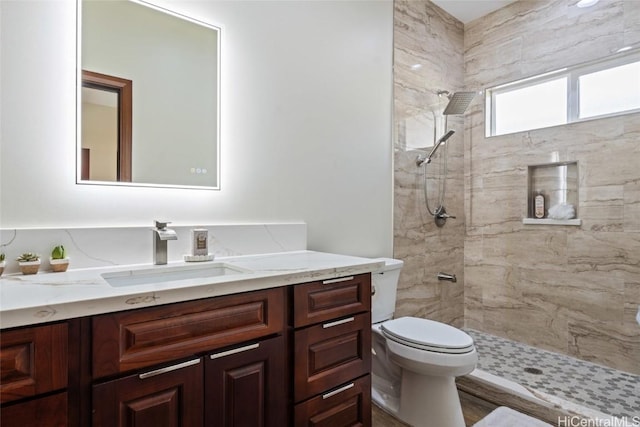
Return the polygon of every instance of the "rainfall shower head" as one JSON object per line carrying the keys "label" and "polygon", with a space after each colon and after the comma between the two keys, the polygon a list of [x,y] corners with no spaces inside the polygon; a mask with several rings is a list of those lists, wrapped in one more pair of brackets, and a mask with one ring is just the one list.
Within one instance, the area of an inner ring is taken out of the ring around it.
{"label": "rainfall shower head", "polygon": [[472,91],[466,92],[456,92],[452,94],[446,91],[441,91],[437,94],[446,94],[449,99],[449,102],[443,111],[443,115],[455,115],[464,114],[471,102],[474,98],[477,93]]}

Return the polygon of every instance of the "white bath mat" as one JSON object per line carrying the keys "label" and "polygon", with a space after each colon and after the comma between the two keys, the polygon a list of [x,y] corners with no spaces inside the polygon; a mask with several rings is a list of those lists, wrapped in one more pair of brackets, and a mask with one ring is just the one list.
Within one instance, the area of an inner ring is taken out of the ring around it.
{"label": "white bath mat", "polygon": [[476,423],[473,427],[548,427],[552,427],[551,425],[534,418],[511,409],[507,407],[498,407],[483,419]]}

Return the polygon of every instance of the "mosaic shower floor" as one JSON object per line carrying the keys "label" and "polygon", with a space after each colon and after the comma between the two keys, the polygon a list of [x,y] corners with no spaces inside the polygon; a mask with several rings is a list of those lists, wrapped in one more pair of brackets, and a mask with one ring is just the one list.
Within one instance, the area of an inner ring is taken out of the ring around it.
{"label": "mosaic shower floor", "polygon": [[518,383],[527,388],[540,391],[614,416],[631,418],[640,416],[640,376],[627,373],[559,354],[547,351],[471,329],[464,330],[474,339],[479,356],[478,368],[482,370]]}

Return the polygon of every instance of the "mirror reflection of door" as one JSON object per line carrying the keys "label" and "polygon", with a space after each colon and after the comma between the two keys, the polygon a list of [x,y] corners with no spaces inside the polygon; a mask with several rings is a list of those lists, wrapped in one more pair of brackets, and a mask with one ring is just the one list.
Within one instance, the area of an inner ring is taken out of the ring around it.
{"label": "mirror reflection of door", "polygon": [[82,70],[82,122],[81,126],[82,138],[82,153],[81,160],[82,180],[131,182],[132,134],[132,80]]}

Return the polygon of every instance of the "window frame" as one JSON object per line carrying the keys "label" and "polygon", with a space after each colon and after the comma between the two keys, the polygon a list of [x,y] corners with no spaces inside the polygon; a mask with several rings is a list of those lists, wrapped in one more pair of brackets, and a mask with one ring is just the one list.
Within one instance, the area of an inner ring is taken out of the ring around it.
{"label": "window frame", "polygon": [[[571,67],[567,67],[492,87],[485,90],[485,134],[486,138],[536,130],[610,117],[636,113],[640,112],[640,107],[634,109],[624,110],[583,118],[579,117],[580,94],[579,79],[582,76],[606,70],[633,63],[640,62],[640,49],[634,49],[630,51],[623,52],[598,60]],[[496,95],[502,94],[558,79],[567,77],[567,103],[566,122],[560,124],[527,129],[511,132],[496,134]]]}

